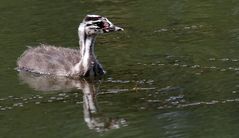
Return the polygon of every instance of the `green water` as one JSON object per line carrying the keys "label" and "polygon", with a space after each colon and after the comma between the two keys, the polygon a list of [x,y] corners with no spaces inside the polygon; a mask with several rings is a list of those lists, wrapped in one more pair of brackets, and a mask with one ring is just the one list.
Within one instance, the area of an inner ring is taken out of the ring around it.
{"label": "green water", "polygon": [[[182,138],[193,137],[224,138],[239,137],[239,54],[239,2],[235,0],[224,1],[222,0],[192,1],[182,0],[142,0],[134,1],[118,0],[114,1],[104,0],[81,1],[77,0],[68,1],[64,0],[24,0],[20,1],[14,0],[9,1],[1,0],[0,5],[0,57],[1,61],[0,68],[0,137],[5,138],[61,138],[73,138],[77,137],[90,138],[98,137],[103,138],[141,138],[178,137]],[[108,34],[99,36],[96,43],[96,54],[107,72],[102,81],[93,83],[82,80],[78,81],[68,80],[64,78],[56,78],[52,79],[45,76],[37,76],[29,74],[19,74],[14,70],[17,59],[28,46],[36,46],[41,43],[67,47],[78,47],[77,28],[83,17],[93,13],[106,16],[114,23],[124,28],[124,32]],[[90,92],[97,94],[92,103],[97,107],[96,111],[85,110],[84,90],[77,86],[82,85],[89,88]],[[86,118],[87,114],[90,114],[90,118]]]}

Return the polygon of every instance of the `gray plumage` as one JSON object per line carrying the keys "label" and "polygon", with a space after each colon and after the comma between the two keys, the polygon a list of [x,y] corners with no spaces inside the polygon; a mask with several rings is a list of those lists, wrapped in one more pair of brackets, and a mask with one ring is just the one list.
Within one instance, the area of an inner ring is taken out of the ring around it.
{"label": "gray plumage", "polygon": [[77,63],[80,61],[81,57],[80,50],[78,49],[73,49],[60,47],[56,47],[42,44],[38,47],[32,48],[31,47],[22,54],[19,59],[17,63],[19,69],[21,70],[30,71],[35,73],[46,74],[51,74],[68,75]]}
{"label": "gray plumage", "polygon": [[27,71],[35,73],[44,74],[63,76],[71,77],[75,78],[82,77],[86,77],[90,76],[91,77],[103,75],[105,73],[102,67],[96,58],[94,52],[94,45],[96,37],[99,34],[110,32],[118,31],[122,31],[123,29],[112,24],[107,18],[97,15],[87,15],[83,21],[80,25],[78,29],[79,41],[80,49],[74,49],[58,47],[47,45],[42,44],[38,47],[32,48],[27,49],[19,58],[17,62],[17,69],[20,71]]}

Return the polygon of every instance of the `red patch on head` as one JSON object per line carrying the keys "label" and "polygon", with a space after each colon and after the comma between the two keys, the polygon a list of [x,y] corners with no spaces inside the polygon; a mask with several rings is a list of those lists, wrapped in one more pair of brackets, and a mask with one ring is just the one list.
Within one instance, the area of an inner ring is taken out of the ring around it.
{"label": "red patch on head", "polygon": [[106,22],[103,23],[104,28],[109,28],[110,26],[110,24]]}

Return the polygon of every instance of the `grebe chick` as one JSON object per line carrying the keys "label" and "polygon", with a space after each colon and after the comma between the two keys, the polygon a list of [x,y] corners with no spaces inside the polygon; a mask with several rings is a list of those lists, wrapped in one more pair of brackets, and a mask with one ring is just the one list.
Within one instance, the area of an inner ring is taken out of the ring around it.
{"label": "grebe chick", "polygon": [[105,33],[119,31],[123,31],[123,29],[114,25],[105,17],[98,15],[87,15],[83,20],[83,22],[79,25],[78,32],[80,49],[74,49],[58,47],[51,46],[43,44],[37,47],[27,49],[19,58],[17,62],[17,71],[27,71],[35,73],[62,76],[73,77],[71,78],[102,76],[105,72],[96,57],[94,53],[94,46],[97,35]]}

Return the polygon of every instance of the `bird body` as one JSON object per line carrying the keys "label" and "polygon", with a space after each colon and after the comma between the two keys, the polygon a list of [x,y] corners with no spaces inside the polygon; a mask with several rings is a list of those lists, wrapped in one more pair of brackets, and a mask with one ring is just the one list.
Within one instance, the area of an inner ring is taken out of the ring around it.
{"label": "bird body", "polygon": [[17,69],[20,71],[27,71],[35,73],[62,76],[73,77],[73,78],[93,76],[102,76],[105,72],[103,68],[96,58],[94,51],[94,46],[97,34],[99,34],[116,31],[122,31],[123,29],[112,24],[107,18],[97,15],[87,15],[83,21],[80,25],[78,29],[79,41],[80,48],[76,49],[58,47],[42,44],[40,46],[33,48],[31,47],[24,52],[19,58],[17,62]]}
{"label": "bird body", "polygon": [[62,75],[60,76],[68,75],[71,71],[72,68],[80,61],[81,57],[80,52],[78,49],[74,49],[59,47],[52,46],[41,44],[40,46],[33,48],[31,47],[25,51],[19,59],[17,63],[20,70],[30,71],[35,73],[46,74],[53,74]]}

